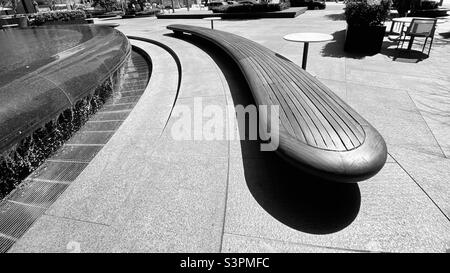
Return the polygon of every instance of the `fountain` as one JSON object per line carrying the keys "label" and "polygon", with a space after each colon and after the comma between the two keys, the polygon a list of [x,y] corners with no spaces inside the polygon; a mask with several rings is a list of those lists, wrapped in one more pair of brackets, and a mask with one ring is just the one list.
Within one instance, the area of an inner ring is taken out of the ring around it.
{"label": "fountain", "polygon": [[0,198],[2,198],[52,154],[84,124],[90,115],[96,112],[115,89],[119,86],[122,70],[131,53],[131,46],[127,38],[121,33],[111,28],[88,25],[71,25],[69,26],[51,26],[0,31],[0,57],[1,61],[0,66]]}

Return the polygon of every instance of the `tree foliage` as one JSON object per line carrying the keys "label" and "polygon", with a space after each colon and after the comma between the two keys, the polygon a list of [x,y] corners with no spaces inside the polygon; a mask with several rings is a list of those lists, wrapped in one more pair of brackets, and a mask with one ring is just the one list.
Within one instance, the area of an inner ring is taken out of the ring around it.
{"label": "tree foliage", "polygon": [[391,3],[391,1],[389,0],[372,1],[368,0],[356,1],[346,1],[345,14],[346,20],[349,25],[366,26],[381,26],[389,15]]}

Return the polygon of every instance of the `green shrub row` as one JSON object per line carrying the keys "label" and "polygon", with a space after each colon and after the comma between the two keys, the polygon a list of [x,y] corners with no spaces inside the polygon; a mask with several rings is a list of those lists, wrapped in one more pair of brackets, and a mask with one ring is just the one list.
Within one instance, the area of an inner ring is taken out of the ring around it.
{"label": "green shrub row", "polygon": [[263,3],[259,4],[244,4],[226,5],[212,8],[213,13],[244,13],[265,12],[271,12],[280,11],[289,8],[289,4],[287,3]]}

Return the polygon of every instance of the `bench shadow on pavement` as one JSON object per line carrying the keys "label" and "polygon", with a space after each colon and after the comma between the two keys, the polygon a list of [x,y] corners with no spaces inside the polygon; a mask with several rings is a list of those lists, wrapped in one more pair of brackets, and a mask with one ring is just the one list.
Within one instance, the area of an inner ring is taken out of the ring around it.
{"label": "bench shadow on pavement", "polygon": [[[336,232],[343,229],[352,223],[358,214],[361,200],[360,191],[357,184],[347,184],[327,182],[310,176],[296,169],[281,159],[274,152],[259,152],[259,141],[240,141],[243,160],[244,173],[247,186],[254,198],[263,209],[280,222],[296,230],[313,234],[327,234]],[[211,43],[189,35],[177,36],[168,33],[168,36],[182,39],[204,50],[217,64],[224,74],[229,85],[234,105],[243,105],[254,104],[248,85],[236,64],[225,54],[220,54],[220,49]],[[239,162],[239,158],[231,158],[229,163]],[[231,183],[229,187],[237,187]],[[231,178],[234,173],[230,173]]]}

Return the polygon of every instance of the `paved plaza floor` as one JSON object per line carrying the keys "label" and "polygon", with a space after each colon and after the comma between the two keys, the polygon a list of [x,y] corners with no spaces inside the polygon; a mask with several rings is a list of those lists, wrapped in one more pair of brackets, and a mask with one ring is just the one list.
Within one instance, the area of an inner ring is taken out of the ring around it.
{"label": "paved plaza floor", "polygon": [[[319,32],[333,35],[334,41],[310,45],[307,71],[319,79],[367,119],[385,137],[389,154],[386,165],[376,176],[357,184],[332,184],[309,177],[293,168],[272,154],[258,151],[258,143],[234,140],[174,140],[170,130],[177,117],[171,116],[166,124],[177,87],[177,64],[169,53],[157,46],[137,41],[132,42],[150,53],[153,64],[153,73],[147,90],[122,126],[92,162],[51,207],[12,248],[10,252],[64,252],[73,250],[75,244],[84,252],[379,252],[449,252],[450,245],[450,21],[439,25],[430,57],[422,59],[401,54],[395,50],[395,45],[386,39],[381,53],[371,56],[352,55],[343,51],[346,23],[343,17],[343,4],[329,4],[325,10],[308,11],[294,19],[229,20],[215,21],[215,28],[243,36],[259,43],[301,65],[302,45],[287,42],[281,37],[292,32]],[[127,35],[145,37],[165,44],[176,53],[181,62],[182,79],[174,110],[185,105],[191,107],[201,97],[202,103],[221,106],[253,103],[247,85],[235,65],[211,46],[193,38],[173,36],[165,27],[171,24],[186,24],[209,27],[209,22],[201,19],[185,20],[159,20],[154,17],[108,21],[120,23],[118,29]]]}

